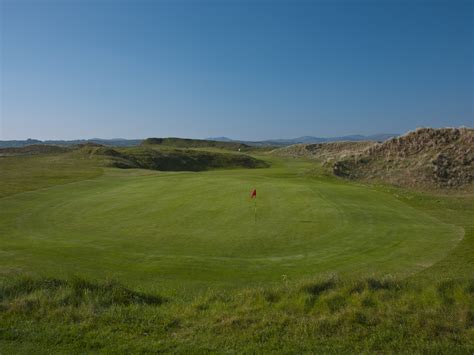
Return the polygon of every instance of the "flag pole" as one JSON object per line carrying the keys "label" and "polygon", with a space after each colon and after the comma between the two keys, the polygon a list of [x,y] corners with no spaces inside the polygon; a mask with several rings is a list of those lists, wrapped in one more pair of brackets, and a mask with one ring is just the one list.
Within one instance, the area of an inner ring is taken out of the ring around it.
{"label": "flag pole", "polygon": [[254,212],[255,224],[257,220],[257,199],[255,195],[254,204]]}
{"label": "flag pole", "polygon": [[251,194],[251,199],[254,199],[254,220],[256,224],[257,218],[257,195],[256,188],[254,188]]}

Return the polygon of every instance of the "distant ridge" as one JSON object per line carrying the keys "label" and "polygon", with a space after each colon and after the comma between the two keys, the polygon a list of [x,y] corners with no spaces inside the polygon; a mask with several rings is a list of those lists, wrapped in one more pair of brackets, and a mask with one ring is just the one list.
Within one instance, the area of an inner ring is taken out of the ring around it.
{"label": "distant ridge", "polygon": [[330,142],[349,141],[366,141],[383,142],[394,137],[400,136],[398,133],[379,133],[381,134],[367,135],[369,136],[359,135],[351,135],[335,137],[327,137],[303,136],[295,138],[289,139],[273,139],[257,141],[234,140],[227,137],[218,137],[206,138],[210,140],[232,142],[238,142],[243,143],[249,145],[253,145],[284,146],[296,144],[309,144]]}
{"label": "distant ridge", "polygon": [[229,142],[236,141],[232,139],[227,137],[211,137],[209,138],[205,138],[205,140],[219,141],[224,142]]}
{"label": "distant ridge", "polygon": [[[296,144],[306,144],[332,142],[345,141],[369,141],[382,142],[394,137],[399,136],[399,134],[386,134],[385,133],[367,136],[359,135],[352,135],[337,137],[331,137],[327,138],[310,136],[306,136],[290,139],[273,139],[258,141],[235,140],[225,136],[202,139],[180,139],[180,140],[192,142],[206,141],[223,142],[241,144],[252,146],[286,146]],[[126,139],[120,138],[106,139],[98,138],[70,140],[39,140],[30,138],[26,140],[0,140],[0,148],[18,148],[31,145],[53,145],[66,146],[91,143],[109,146],[124,147],[137,146],[146,140],[142,139]],[[178,139],[176,138],[162,138],[167,140]]]}
{"label": "distant ridge", "polygon": [[82,144],[86,144],[90,143],[97,144],[108,146],[127,147],[140,145],[143,140],[141,139],[126,139],[120,138],[108,139],[95,138],[91,139],[65,140],[45,140],[43,141],[35,139],[19,140],[0,140],[0,148],[19,148],[31,145],[47,145],[68,146]]}

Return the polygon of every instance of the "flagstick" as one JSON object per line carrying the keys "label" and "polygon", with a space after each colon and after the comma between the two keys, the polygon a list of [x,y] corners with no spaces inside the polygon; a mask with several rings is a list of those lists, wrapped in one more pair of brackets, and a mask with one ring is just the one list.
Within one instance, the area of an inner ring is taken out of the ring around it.
{"label": "flagstick", "polygon": [[255,224],[257,220],[257,200],[255,196],[254,206],[254,210]]}

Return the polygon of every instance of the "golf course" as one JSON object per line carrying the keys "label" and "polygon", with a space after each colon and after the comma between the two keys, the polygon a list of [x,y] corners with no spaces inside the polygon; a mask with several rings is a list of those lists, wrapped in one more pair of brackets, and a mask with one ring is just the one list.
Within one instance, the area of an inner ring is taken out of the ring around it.
{"label": "golf course", "polygon": [[[363,274],[369,272],[407,276],[430,266],[445,257],[465,235],[462,228],[441,221],[400,201],[391,195],[363,186],[313,178],[307,172],[311,166],[309,162],[273,160],[271,168],[217,170],[199,173],[181,172],[157,172],[107,169],[100,177],[13,195],[0,200],[0,234],[4,236],[1,247],[4,257],[0,262],[0,267],[65,277],[75,275],[98,278],[112,278],[148,287],[158,284],[170,286],[186,285],[243,286],[281,281],[283,275],[294,280],[323,272],[338,272],[344,274]],[[252,187],[259,192],[255,201],[250,200]]]}
{"label": "golf course", "polygon": [[[288,350],[340,352],[352,349],[378,351],[407,347],[415,351],[472,350],[473,320],[472,254],[473,250],[472,198],[410,191],[387,186],[349,181],[333,176],[321,165],[310,160],[276,157],[257,151],[252,156],[267,167],[214,169],[199,171],[166,171],[114,168],[101,156],[84,154],[83,150],[22,156],[5,156],[0,159],[2,186],[0,190],[0,259],[1,279],[0,348],[8,352],[51,351],[184,351],[197,350],[214,352],[260,348],[265,351]],[[399,322],[404,322],[406,328],[400,333]],[[250,198],[254,188],[257,192],[256,198]],[[435,342],[431,339],[435,333],[440,334]],[[208,154],[222,154],[210,149]]]}
{"label": "golf course", "polygon": [[0,0],[0,355],[103,354],[318,354],[393,354],[474,355],[474,0],[384,1],[348,0],[333,1],[97,0]]}

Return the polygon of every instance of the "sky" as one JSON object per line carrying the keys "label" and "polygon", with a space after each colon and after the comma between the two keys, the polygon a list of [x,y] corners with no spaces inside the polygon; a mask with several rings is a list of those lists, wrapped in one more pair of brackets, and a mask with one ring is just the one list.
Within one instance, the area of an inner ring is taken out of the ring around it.
{"label": "sky", "polygon": [[474,0],[367,0],[287,0],[188,0],[0,0],[0,139],[43,139],[180,137],[201,138],[221,136],[252,140],[310,135],[326,137],[353,134],[401,133],[421,127],[474,126]]}

